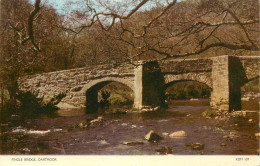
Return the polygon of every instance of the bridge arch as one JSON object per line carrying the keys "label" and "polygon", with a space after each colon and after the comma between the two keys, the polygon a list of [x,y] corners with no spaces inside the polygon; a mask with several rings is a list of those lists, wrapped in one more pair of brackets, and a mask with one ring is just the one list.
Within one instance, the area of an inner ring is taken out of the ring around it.
{"label": "bridge arch", "polygon": [[86,108],[88,112],[96,112],[98,108],[98,91],[108,84],[112,82],[117,82],[127,86],[128,87],[134,92],[134,85],[130,81],[123,78],[110,77],[107,77],[103,78],[91,81],[87,84],[81,89],[81,93],[85,94],[86,99],[85,102]]}
{"label": "bridge arch", "polygon": [[183,74],[178,74],[176,75],[172,74],[168,74],[164,76],[165,82],[165,87],[168,87],[173,84],[177,82],[184,81],[195,81],[206,84],[206,85],[212,89],[213,88],[212,83],[211,73],[185,73]]}
{"label": "bridge arch", "polygon": [[[205,83],[199,82],[200,81],[188,80],[176,80],[178,81],[173,81],[168,83],[163,86],[163,90],[164,96],[166,100],[171,99],[172,99],[172,95],[174,96],[171,92],[173,89],[171,90],[167,89],[170,88],[174,88],[174,92],[173,90],[174,93],[178,91],[177,96],[174,97],[182,97],[178,99],[189,99],[189,97],[196,98],[200,96],[201,97],[208,97],[212,94],[210,94],[213,90],[210,86]],[[192,88],[192,86],[199,87],[198,89],[190,89],[190,85]],[[175,87],[171,87],[171,86],[175,86],[180,87],[180,85],[183,89],[182,88],[180,89]],[[183,88],[185,87],[189,88],[187,92],[186,90],[187,90],[186,88]],[[193,85],[194,83],[198,83],[194,85]],[[180,84],[178,83],[182,83],[184,84]],[[185,83],[186,83],[188,84],[185,85]],[[197,95],[194,94],[198,93],[197,94]],[[192,90],[192,94],[191,92]],[[177,85],[178,84],[178,86]]]}
{"label": "bridge arch", "polygon": [[81,90],[81,92],[84,92],[96,85],[106,84],[104,86],[109,83],[112,82],[118,82],[123,84],[127,86],[134,91],[134,84],[127,79],[115,77],[103,77],[105,78],[97,79],[93,80],[86,84],[86,86],[85,84]]}

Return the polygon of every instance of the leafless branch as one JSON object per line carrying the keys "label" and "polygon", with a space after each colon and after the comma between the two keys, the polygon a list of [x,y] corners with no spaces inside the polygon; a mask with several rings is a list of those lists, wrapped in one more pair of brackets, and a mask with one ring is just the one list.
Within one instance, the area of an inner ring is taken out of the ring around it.
{"label": "leafless branch", "polygon": [[40,6],[41,0],[35,0],[34,9],[30,14],[28,21],[28,34],[30,39],[36,50],[41,51],[38,45],[39,44],[36,44],[34,37],[34,33],[33,26],[34,18],[38,12],[39,12],[41,8]]}
{"label": "leafless branch", "polygon": [[34,8],[32,12],[30,14],[28,21],[28,31],[27,29],[28,36],[21,33],[23,29],[21,29],[17,28],[17,25],[13,25],[10,20],[9,22],[8,20],[8,23],[11,27],[16,33],[19,37],[19,43],[23,45],[24,44],[28,41],[30,40],[34,47],[37,51],[41,51],[39,46],[40,45],[36,44],[34,37],[34,33],[33,24],[35,17],[40,10],[41,8],[40,6],[41,0],[35,0]]}

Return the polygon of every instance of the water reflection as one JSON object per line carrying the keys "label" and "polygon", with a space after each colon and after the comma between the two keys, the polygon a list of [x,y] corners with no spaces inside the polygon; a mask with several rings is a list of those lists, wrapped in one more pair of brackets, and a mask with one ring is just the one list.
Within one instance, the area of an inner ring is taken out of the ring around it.
{"label": "water reflection", "polygon": [[63,109],[59,110],[56,112],[56,116],[73,117],[71,116],[81,116],[86,114],[86,112],[85,108],[80,108],[82,109]]}

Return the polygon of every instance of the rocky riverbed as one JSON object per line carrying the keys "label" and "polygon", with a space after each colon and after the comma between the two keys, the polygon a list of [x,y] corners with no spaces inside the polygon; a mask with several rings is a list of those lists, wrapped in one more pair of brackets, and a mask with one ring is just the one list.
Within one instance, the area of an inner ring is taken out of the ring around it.
{"label": "rocky riverbed", "polygon": [[[193,101],[182,100],[169,103],[169,108],[163,111],[157,111],[137,113],[135,112],[123,114],[86,114],[84,110],[60,110],[51,115],[43,114],[36,118],[32,119],[27,119],[20,123],[12,124],[20,118],[13,115],[13,121],[5,122],[1,122],[1,132],[0,136],[1,140],[1,154],[59,154],[112,155],[157,155],[162,154],[185,155],[234,155],[238,154],[249,155],[254,155],[259,154],[259,111],[253,111],[252,107],[250,112],[238,112],[224,116],[220,116],[208,118],[201,116],[202,112],[209,108],[209,100],[197,100]],[[251,102],[250,106],[254,105]]]}

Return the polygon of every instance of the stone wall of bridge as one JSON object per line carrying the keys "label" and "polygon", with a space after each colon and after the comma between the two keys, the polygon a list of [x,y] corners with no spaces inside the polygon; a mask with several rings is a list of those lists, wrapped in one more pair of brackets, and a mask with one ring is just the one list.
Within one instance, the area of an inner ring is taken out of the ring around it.
{"label": "stone wall of bridge", "polygon": [[118,65],[112,64],[98,66],[59,71],[23,77],[19,79],[19,88],[24,91],[38,92],[38,97],[53,98],[61,93],[67,94],[61,101],[78,107],[88,106],[93,107],[97,105],[97,91],[107,84],[113,81],[122,83],[131,88],[135,94],[134,101],[134,107],[138,109],[149,106],[160,106],[164,105],[164,92],[165,88],[172,83],[179,81],[186,81],[191,80],[200,82],[205,84],[212,88],[211,103],[212,108],[222,110],[237,110],[241,109],[241,95],[240,88],[249,81],[258,77],[260,73],[260,57],[235,57],[226,55],[205,59],[194,59],[172,60],[144,62],[143,61],[135,62],[135,64],[128,64],[126,63]]}
{"label": "stone wall of bridge", "polygon": [[166,87],[168,86],[166,85],[172,82],[189,80],[196,81],[203,83],[207,85],[212,88],[212,79],[211,75],[212,67],[212,63],[213,63],[212,59],[185,59],[181,60],[159,61],[159,65],[164,76]]}
{"label": "stone wall of bridge", "polygon": [[[100,65],[95,68],[85,67],[87,68],[80,68],[68,70],[59,71],[27,76],[20,78],[18,82],[20,90],[33,92],[34,94],[38,94],[38,97],[43,97],[46,99],[50,99],[60,94],[67,94],[63,101],[73,105],[77,107],[82,107],[85,105],[86,99],[85,100],[87,87],[89,86],[98,80],[103,81],[115,81],[120,82],[128,86],[132,89],[134,89],[134,80],[135,76],[134,71],[136,66],[130,64],[126,64],[116,65],[110,64],[112,65]],[[86,92],[81,93],[83,89]]]}

